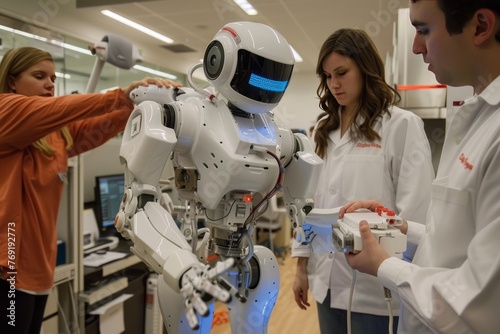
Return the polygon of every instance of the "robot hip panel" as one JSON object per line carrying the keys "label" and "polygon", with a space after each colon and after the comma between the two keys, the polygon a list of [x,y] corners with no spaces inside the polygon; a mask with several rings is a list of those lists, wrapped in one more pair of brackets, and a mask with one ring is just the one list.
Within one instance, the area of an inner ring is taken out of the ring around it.
{"label": "robot hip panel", "polygon": [[245,295],[247,300],[244,304],[234,298],[228,303],[228,307],[231,326],[231,332],[236,334],[251,333],[267,333],[268,322],[276,302],[278,295],[280,283],[279,265],[275,255],[272,251],[265,247],[257,245],[255,245],[253,259],[256,260],[255,271],[252,275],[258,275],[258,279],[257,283],[254,287],[247,289]]}

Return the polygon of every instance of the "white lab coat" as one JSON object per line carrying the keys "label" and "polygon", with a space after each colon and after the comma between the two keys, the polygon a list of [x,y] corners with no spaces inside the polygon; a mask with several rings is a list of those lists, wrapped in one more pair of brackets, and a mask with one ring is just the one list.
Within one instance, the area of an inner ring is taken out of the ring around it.
{"label": "white lab coat", "polygon": [[[480,94],[470,99],[450,119],[437,176],[433,185],[432,200],[427,221],[426,232],[417,250],[413,265],[392,259],[387,260],[379,267],[378,276],[380,282],[398,293],[403,301],[404,306],[398,333],[472,333],[485,334],[500,333],[500,114],[500,76]],[[412,230],[412,224],[409,228],[409,235]]]}
{"label": "white lab coat", "polygon": [[[352,141],[348,133],[340,139],[340,129],[331,133],[328,149],[315,196],[315,208],[333,208],[343,205],[352,200],[376,199],[406,219],[420,221],[425,217],[430,201],[431,185],[434,175],[429,144],[423,126],[423,122],[417,115],[393,106],[390,118],[386,114],[374,127],[381,137],[381,141],[370,142],[364,139]],[[352,272],[346,261],[344,253],[312,253],[311,248],[294,242],[292,249],[292,256],[309,257],[308,264],[309,288],[316,301],[323,302],[329,288],[331,289],[331,307],[339,309],[347,309],[352,278]],[[383,288],[375,277],[359,273],[356,277],[355,291],[351,311],[380,315],[388,315],[387,305],[384,296]],[[393,314],[398,315],[399,307],[398,296],[394,296],[392,303]]]}

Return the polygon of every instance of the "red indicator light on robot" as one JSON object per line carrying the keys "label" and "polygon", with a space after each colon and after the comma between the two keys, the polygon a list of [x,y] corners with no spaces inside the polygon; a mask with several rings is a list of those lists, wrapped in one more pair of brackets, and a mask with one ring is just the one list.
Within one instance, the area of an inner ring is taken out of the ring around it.
{"label": "red indicator light on robot", "polygon": [[378,215],[381,215],[384,210],[384,207],[382,206],[377,206],[376,211]]}
{"label": "red indicator light on robot", "polygon": [[242,198],[243,202],[250,203],[254,200],[253,199],[252,195],[248,194],[242,196],[244,197]]}

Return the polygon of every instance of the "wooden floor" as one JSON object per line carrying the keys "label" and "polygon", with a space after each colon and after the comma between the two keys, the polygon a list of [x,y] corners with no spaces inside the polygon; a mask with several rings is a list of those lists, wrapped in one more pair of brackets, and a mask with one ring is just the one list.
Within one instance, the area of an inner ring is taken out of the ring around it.
{"label": "wooden floor", "polygon": [[[311,307],[306,310],[301,310],[295,302],[292,289],[296,267],[296,260],[287,255],[283,264],[280,265],[280,282],[281,286],[277,301],[269,322],[268,333],[271,334],[294,333],[319,333],[319,328],[316,310],[316,303],[310,292],[308,298]],[[212,329],[211,334],[231,334],[229,322],[222,324],[215,324]],[[217,303],[216,307],[216,311],[226,310],[225,305]]]}

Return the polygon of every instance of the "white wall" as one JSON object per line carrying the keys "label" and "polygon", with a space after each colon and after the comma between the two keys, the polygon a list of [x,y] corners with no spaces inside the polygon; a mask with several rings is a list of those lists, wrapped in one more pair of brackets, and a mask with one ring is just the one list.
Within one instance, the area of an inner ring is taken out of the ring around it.
{"label": "white wall", "polygon": [[287,90],[278,106],[274,110],[276,117],[290,128],[299,128],[308,131],[309,127],[314,124],[314,122],[321,111],[318,106],[319,99],[316,95],[316,91],[319,81],[315,73],[299,73],[301,72],[293,74]]}

